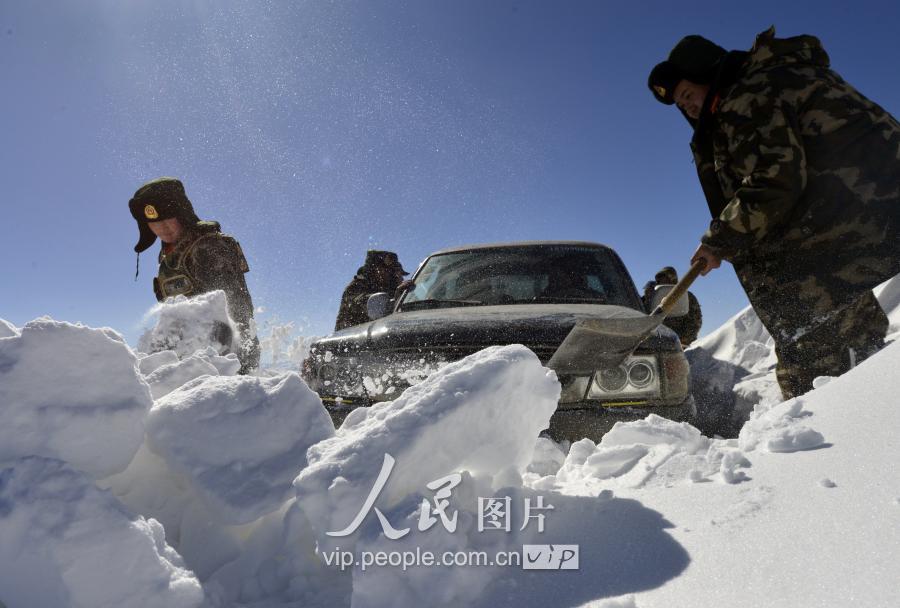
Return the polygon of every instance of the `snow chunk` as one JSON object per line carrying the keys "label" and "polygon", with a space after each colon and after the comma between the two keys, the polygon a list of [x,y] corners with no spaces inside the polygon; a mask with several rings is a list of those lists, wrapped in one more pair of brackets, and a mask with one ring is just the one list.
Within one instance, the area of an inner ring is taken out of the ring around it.
{"label": "snow chunk", "polygon": [[178,296],[155,305],[149,314],[158,317],[155,326],[145,332],[139,340],[138,350],[148,353],[153,353],[166,350],[172,350],[180,357],[187,357],[199,350],[204,352],[210,346],[218,353],[239,351],[240,334],[236,325],[229,316],[226,297],[224,291],[218,290],[190,297]]}
{"label": "snow chunk", "polygon": [[27,323],[18,336],[0,339],[0,461],[31,455],[58,458],[98,479],[124,470],[143,441],[143,419],[152,404],[149,390],[136,371],[136,357],[119,334],[109,329],[95,329],[44,318]]}
{"label": "snow chunk", "polygon": [[196,379],[160,399],[150,412],[147,422],[148,447],[163,458],[172,469],[186,476],[211,510],[223,523],[236,524],[247,523],[279,507],[288,497],[293,479],[307,463],[306,452],[310,446],[334,434],[333,425],[318,396],[307,387],[296,373],[291,372],[269,378],[212,376]]}
{"label": "snow chunk", "polygon": [[703,436],[698,429],[685,422],[677,422],[652,414],[645,419],[627,423],[617,422],[610,431],[602,437],[599,446],[609,448],[617,446],[630,446],[634,444],[648,445],[669,444],[678,444],[684,451],[693,452],[707,448],[709,444],[709,439]]}
{"label": "snow chunk", "polygon": [[821,388],[825,386],[835,378],[832,376],[820,376],[813,379],[813,388],[816,389]]}
{"label": "snow chunk", "polygon": [[193,356],[206,360],[218,370],[218,374],[224,376],[231,376],[237,374],[241,366],[237,354],[233,353],[228,353],[225,355],[220,355],[213,347],[207,347],[206,351],[195,352]]}
{"label": "snow chunk", "polygon": [[165,543],[162,526],[157,522],[128,514],[108,493],[96,488],[90,479],[57,460],[29,457],[13,461],[11,466],[0,471],[0,597],[11,606],[88,606],[98,608],[128,606],[183,608],[199,606],[204,598],[198,579],[185,569],[179,555]]}
{"label": "snow chunk", "polygon": [[809,415],[803,408],[803,398],[796,398],[775,405],[759,404],[755,409],[750,419],[740,431],[739,440],[741,449],[748,451],[755,450],[761,443],[771,452],[791,452],[816,448],[824,444],[824,437],[818,432],[800,424],[798,420]]}
{"label": "snow chunk", "polygon": [[207,360],[198,356],[191,356],[179,361],[164,365],[160,367],[146,377],[146,381],[150,386],[153,399],[157,400],[191,380],[207,375],[212,376],[219,376],[219,370]]}
{"label": "snow chunk", "polygon": [[145,376],[149,375],[159,368],[165,365],[179,362],[178,356],[174,351],[164,350],[147,355],[143,355],[139,360],[138,365],[140,373]]}
{"label": "snow chunk", "polygon": [[553,372],[542,367],[536,355],[520,344],[489,348],[446,366],[419,384],[409,388],[396,400],[353,411],[334,437],[315,446],[309,452],[310,464],[295,480],[299,506],[324,544],[334,542],[325,532],[345,529],[363,504],[377,478],[386,454],[390,454],[396,461],[392,474],[380,497],[381,508],[391,508],[408,496],[423,492],[427,483],[460,470],[492,478],[509,467],[520,473],[524,472],[532,457],[537,436],[548,424],[560,394],[560,386]]}
{"label": "snow chunk", "polygon": [[[584,439],[573,444],[568,456],[556,476],[559,482],[614,479],[626,487],[640,487],[653,477],[658,469],[676,455],[702,456],[709,449],[711,441],[690,424],[676,422],[651,414],[645,419],[625,423],[617,422],[609,432],[604,435],[599,444],[594,444],[590,439]],[[693,475],[702,477],[702,472]]]}
{"label": "snow chunk", "polygon": [[748,479],[747,475],[742,469],[752,466],[751,464],[741,451],[719,443],[717,443],[711,448],[707,458],[709,462],[719,462],[719,473],[724,483],[733,484],[739,483]]}
{"label": "snow chunk", "polygon": [[0,319],[0,338],[15,337],[19,335],[18,329],[11,323],[1,318]]}
{"label": "snow chunk", "polygon": [[542,476],[554,475],[559,469],[565,461],[566,455],[567,441],[560,444],[546,437],[539,437],[535,445],[534,452],[531,463],[528,465],[527,472]]}
{"label": "snow chunk", "polygon": [[824,439],[823,435],[814,430],[802,425],[797,425],[790,427],[775,430],[766,442],[767,449],[772,452],[791,452],[812,449],[820,446],[824,443]]}

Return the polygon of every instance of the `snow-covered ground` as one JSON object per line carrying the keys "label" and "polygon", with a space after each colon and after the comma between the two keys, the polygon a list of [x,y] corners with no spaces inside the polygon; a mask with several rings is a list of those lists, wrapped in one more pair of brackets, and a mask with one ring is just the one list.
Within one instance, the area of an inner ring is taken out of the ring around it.
{"label": "snow-covered ground", "polygon": [[[783,403],[774,380],[771,341],[749,308],[689,349],[702,417],[696,423],[709,433],[655,416],[615,427],[597,445],[586,439],[567,447],[536,436],[552,414],[560,389],[554,375],[524,346],[494,347],[447,366],[388,403],[355,412],[336,431],[320,401],[295,373],[274,365],[255,377],[236,376],[237,361],[206,339],[196,320],[228,322],[216,294],[160,309],[155,327],[140,341],[149,356],[129,347],[118,333],[40,318],[18,329],[0,319],[0,604],[12,607],[196,606],[321,607],[490,606],[900,606],[900,400],[894,374],[900,365],[900,277],[875,292],[892,319],[890,342],[884,350],[838,379],[821,378],[809,394]],[[302,351],[303,343],[272,334],[283,354],[269,356],[276,364]],[[420,565],[428,555],[469,565]],[[513,561],[511,566],[471,564],[484,557]],[[524,569],[522,561],[548,569]]]}

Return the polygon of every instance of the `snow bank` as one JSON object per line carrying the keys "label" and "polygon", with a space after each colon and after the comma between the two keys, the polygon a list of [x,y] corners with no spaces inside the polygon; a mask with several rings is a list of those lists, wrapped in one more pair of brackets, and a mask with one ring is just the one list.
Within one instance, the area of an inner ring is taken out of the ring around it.
{"label": "snow bank", "polygon": [[97,489],[89,478],[57,460],[29,457],[13,461],[0,471],[0,598],[10,606],[67,606],[93,608],[132,606],[168,608],[194,607],[200,605],[203,595],[199,582],[183,565],[178,554],[165,544],[163,529],[159,523],[129,514],[106,492]]}
{"label": "snow bank", "polygon": [[751,465],[733,441],[714,441],[704,436],[694,427],[686,423],[679,423],[652,414],[645,419],[626,423],[618,423],[596,444],[587,438],[573,444],[563,464],[556,474],[542,479],[530,479],[532,486],[541,489],[557,489],[563,486],[580,487],[586,492],[598,494],[601,488],[620,490],[626,488],[632,489],[667,483],[673,478],[695,482],[716,479],[729,484],[743,481],[745,476],[740,469]]}
{"label": "snow bank", "polygon": [[307,387],[296,373],[287,373],[272,378],[203,376],[171,392],[156,402],[147,419],[148,448],[164,459],[171,469],[183,475],[221,522],[231,524],[247,523],[279,507],[288,497],[293,479],[306,464],[306,452],[310,446],[333,435],[333,425],[318,396]]}
{"label": "snow bank", "polygon": [[[511,492],[521,499],[521,479],[534,453],[536,438],[554,411],[561,390],[554,373],[544,368],[536,356],[523,346],[493,347],[448,365],[392,401],[353,411],[333,438],[320,442],[309,450],[310,465],[295,479],[296,503],[286,514],[286,537],[297,564],[303,540],[312,534],[321,560],[324,553],[336,549],[378,552],[429,549],[437,553],[462,550],[475,546],[507,546],[518,538],[516,534],[485,538],[476,531],[475,496],[504,496]],[[351,605],[366,608],[406,605],[463,605],[477,597],[495,575],[489,568],[423,569],[403,571],[387,568],[363,571],[353,569]],[[440,516],[427,512],[425,498],[436,500],[438,488],[453,481],[458,526],[452,533],[439,523]],[[388,461],[391,468],[374,505],[379,511],[361,519],[357,530],[348,531]],[[393,540],[382,534],[381,516],[396,528],[410,528],[411,532]]]}
{"label": "snow bank", "polygon": [[[710,438],[692,426],[655,416],[616,426],[597,444],[585,439],[570,446],[535,438],[555,409],[560,387],[554,376],[523,346],[494,347],[447,366],[390,402],[353,411],[336,433],[318,399],[295,374],[266,370],[263,377],[233,377],[236,360],[209,346],[207,332],[162,327],[179,340],[158,344],[163,350],[137,360],[114,332],[39,320],[19,330],[0,322],[0,599],[14,606],[197,605],[204,597],[209,606],[466,606],[759,606],[760,596],[746,589],[778,589],[764,597],[766,605],[892,605],[900,593],[894,571],[900,556],[897,516],[900,476],[888,463],[898,460],[895,370],[900,362],[900,344],[893,344],[840,378],[818,378],[813,392],[782,404],[773,380],[771,342],[751,310],[745,310],[689,351],[696,372],[709,374],[708,390],[730,397],[732,423],[738,406],[746,408],[730,439]],[[528,543],[581,546],[581,570],[562,574],[493,567],[338,568],[325,562],[331,548],[360,552],[487,552],[516,550]],[[510,498],[515,523],[511,533],[490,534],[476,527],[478,497]],[[523,501],[541,498],[553,506],[545,533],[519,529]],[[897,332],[900,287],[895,279],[876,290]],[[438,487],[456,479],[449,511],[457,515],[451,532],[436,510]],[[364,509],[388,454],[393,464],[382,489]],[[96,482],[91,479],[122,468],[139,443],[146,415],[146,440],[125,471]],[[74,459],[87,474],[45,457]],[[358,527],[347,536],[329,535],[347,528],[363,512]],[[81,444],[64,434],[79,424]],[[410,531],[393,540],[387,527]],[[185,308],[168,320],[192,318]],[[150,390],[158,398],[150,413]]]}
{"label": "snow bank", "polygon": [[654,415],[642,420],[617,424],[596,444],[587,438],[573,444],[564,462],[556,474],[540,479],[528,478],[532,486],[539,489],[580,488],[582,492],[597,492],[601,488],[619,490],[665,485],[674,480],[696,482],[717,480],[731,485],[749,480],[746,470],[750,468],[753,454],[759,452],[791,452],[814,449],[825,445],[825,436],[803,423],[810,414],[803,407],[804,399],[793,399],[787,402],[774,404],[758,403],[750,419],[741,429],[739,439],[709,439],[688,423],[679,423]]}
{"label": "snow bank", "polygon": [[60,459],[96,478],[123,471],[143,441],[143,420],[152,403],[149,391],[136,369],[136,358],[119,334],[109,329],[97,329],[41,318],[26,324],[20,334],[0,339],[0,461],[33,455]]}
{"label": "snow bank", "polygon": [[299,505],[320,537],[323,546],[333,545],[324,532],[341,530],[351,522],[366,498],[381,469],[386,453],[396,459],[390,481],[381,497],[383,506],[390,509],[408,496],[422,492],[428,482],[461,470],[498,479],[510,468],[519,473],[524,472],[533,454],[535,438],[548,424],[560,394],[560,387],[554,373],[542,367],[536,355],[522,345],[489,348],[447,366],[421,383],[406,390],[397,400],[352,411],[333,438],[317,444],[309,452],[310,466],[303,470],[294,482]]}
{"label": "snow bank", "polygon": [[219,353],[239,351],[240,334],[236,325],[229,317],[225,293],[220,290],[191,297],[178,296],[157,304],[148,314],[157,318],[156,323],[141,336],[138,345],[138,350],[144,353],[152,353],[169,350],[173,351],[180,357],[187,357],[199,350],[204,351],[210,346]]}
{"label": "snow bank", "polygon": [[[425,506],[401,505],[384,513],[393,526],[411,530],[410,534],[395,541],[382,534],[363,534],[356,546],[356,553],[374,555],[401,552],[409,555],[426,551],[436,556],[448,554],[459,555],[481,550],[490,555],[517,550],[527,543],[540,542],[534,529],[523,532],[518,529],[521,504],[526,495],[534,500],[535,493],[523,491],[521,486],[494,489],[489,478],[476,478],[467,473],[461,475],[459,485],[454,489],[452,507],[457,523],[452,533],[438,523],[426,532],[417,530]],[[451,567],[412,567],[406,570],[395,568],[354,569],[351,605],[355,608],[392,608],[396,606],[469,606],[481,598],[492,581],[502,575],[502,569],[482,566],[458,565]],[[510,531],[478,531],[476,505],[480,496],[503,500],[508,498],[517,523]],[[551,506],[552,498],[545,503]]]}

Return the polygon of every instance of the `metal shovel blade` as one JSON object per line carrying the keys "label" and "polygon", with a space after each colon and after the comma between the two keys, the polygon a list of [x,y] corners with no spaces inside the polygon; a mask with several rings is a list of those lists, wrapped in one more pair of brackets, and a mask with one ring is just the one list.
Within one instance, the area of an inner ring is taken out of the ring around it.
{"label": "metal shovel blade", "polygon": [[664,315],[656,315],[627,318],[591,319],[579,321],[573,328],[548,362],[546,366],[561,373],[574,374],[591,374],[600,369],[614,367],[623,362],[662,322]]}
{"label": "metal shovel blade", "polygon": [[548,362],[547,367],[563,373],[572,374],[590,374],[600,369],[618,366],[658,327],[662,324],[666,317],[704,268],[704,263],[698,260],[651,314],[628,318],[590,319],[578,321]]}

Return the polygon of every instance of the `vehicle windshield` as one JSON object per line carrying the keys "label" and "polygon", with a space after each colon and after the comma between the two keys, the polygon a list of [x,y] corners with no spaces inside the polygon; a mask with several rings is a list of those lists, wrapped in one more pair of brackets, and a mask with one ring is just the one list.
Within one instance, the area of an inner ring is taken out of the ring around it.
{"label": "vehicle windshield", "polygon": [[487,305],[550,303],[614,304],[635,307],[633,284],[615,257],[605,249],[573,245],[532,245],[467,251],[436,255],[429,258],[415,278],[415,288],[405,294],[399,309],[404,311],[428,308]]}

